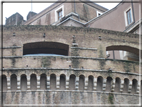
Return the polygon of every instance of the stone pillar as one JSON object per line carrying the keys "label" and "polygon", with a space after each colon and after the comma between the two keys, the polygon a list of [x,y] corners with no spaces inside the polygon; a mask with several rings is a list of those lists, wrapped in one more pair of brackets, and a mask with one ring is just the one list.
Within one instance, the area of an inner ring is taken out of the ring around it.
{"label": "stone pillar", "polygon": [[88,88],[88,79],[89,78],[85,77],[85,82],[84,80],[85,84],[84,90],[87,90]]}
{"label": "stone pillar", "polygon": [[103,79],[103,89],[101,90],[105,91],[106,89],[106,83],[107,79]]}
{"label": "stone pillar", "polygon": [[131,93],[132,87],[132,81],[129,81],[128,92],[129,93]]}
{"label": "stone pillar", "polygon": [[136,94],[139,94],[140,90],[140,83],[139,81],[136,89]]}
{"label": "stone pillar", "polygon": [[10,90],[11,88],[10,83],[11,85],[10,81],[10,77],[7,77],[7,90]]}
{"label": "stone pillar", "polygon": [[96,91],[97,89],[97,78],[94,78],[93,84],[94,84],[93,90]]}
{"label": "stone pillar", "polygon": [[124,86],[124,80],[121,80],[120,87],[120,92],[123,92]]}
{"label": "stone pillar", "polygon": [[57,75],[56,83],[56,85],[57,91],[60,87],[60,75],[59,77]]}
{"label": "stone pillar", "polygon": [[41,89],[40,88],[40,76],[37,76],[37,90]]}
{"label": "stone pillar", "polygon": [[114,92],[115,86],[115,80],[116,79],[112,80],[111,92]]}
{"label": "stone pillar", "polygon": [[75,89],[78,90],[79,88],[79,77],[76,77],[75,84]]}
{"label": "stone pillar", "polygon": [[69,78],[70,77],[66,76],[66,88],[68,91],[69,87]]}
{"label": "stone pillar", "polygon": [[50,89],[50,76],[45,77],[47,78],[47,87],[45,88]]}
{"label": "stone pillar", "polygon": [[17,90],[20,90],[21,89],[20,84],[21,80],[20,82],[20,77],[17,76]]}
{"label": "stone pillar", "polygon": [[30,76],[27,76],[27,90],[30,90]]}

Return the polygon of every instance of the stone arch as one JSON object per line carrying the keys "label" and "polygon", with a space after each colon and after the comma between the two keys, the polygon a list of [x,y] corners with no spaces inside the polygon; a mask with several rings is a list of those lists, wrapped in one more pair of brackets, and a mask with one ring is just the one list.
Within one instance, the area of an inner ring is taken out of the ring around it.
{"label": "stone arch", "polygon": [[106,91],[109,92],[111,92],[112,82],[113,79],[111,77],[107,77],[106,87]]}
{"label": "stone arch", "polygon": [[61,74],[60,77],[60,90],[65,90],[66,88],[66,76],[63,74]]}
{"label": "stone arch", "polygon": [[136,79],[133,79],[132,82],[132,88],[131,92],[132,94],[136,94],[137,90],[138,83]]}
{"label": "stone arch", "polygon": [[36,54],[51,54],[66,55],[67,57],[69,49],[69,45],[63,43],[55,42],[33,42],[31,43],[27,43],[23,45],[23,55]]}
{"label": "stone arch", "polygon": [[31,74],[30,77],[30,86],[31,90],[36,90],[37,88],[37,79],[35,74]]}
{"label": "stone arch", "polygon": [[40,75],[40,89],[45,90],[46,90],[47,85],[46,74],[44,73]]}
{"label": "stone arch", "polygon": [[114,59],[120,59],[129,60],[138,61],[139,59],[139,49],[137,48],[125,45],[114,45],[106,47],[106,51],[108,55],[109,53],[109,57],[107,58]]}
{"label": "stone arch", "polygon": [[123,93],[128,93],[129,83],[129,79],[127,78],[124,79],[124,84]]}
{"label": "stone arch", "polygon": [[120,89],[121,81],[119,77],[118,76],[115,80],[115,87],[114,91],[116,92],[120,92]]}
{"label": "stone arch", "polygon": [[21,90],[23,91],[27,90],[27,76],[24,74],[22,74],[21,77]]}
{"label": "stone arch", "polygon": [[51,74],[50,77],[50,88],[51,90],[55,90],[56,88],[56,75],[55,74]]}
{"label": "stone arch", "polygon": [[2,75],[2,85],[3,91],[7,91],[7,80],[6,75]]}
{"label": "stone arch", "polygon": [[103,87],[103,77],[101,76],[100,75],[97,79],[97,91],[102,91]]}
{"label": "stone arch", "polygon": [[84,75],[80,75],[79,78],[79,90],[84,90],[85,83],[85,79]]}
{"label": "stone arch", "polygon": [[13,73],[10,77],[11,86],[11,90],[17,90],[17,76],[14,74]]}
{"label": "stone arch", "polygon": [[69,90],[75,90],[75,81],[76,77],[73,73],[71,76],[70,74],[69,85]]}
{"label": "stone arch", "polygon": [[93,80],[94,82],[94,78],[91,74],[88,78],[88,90],[93,91],[93,87],[94,85],[93,82],[94,84]]}

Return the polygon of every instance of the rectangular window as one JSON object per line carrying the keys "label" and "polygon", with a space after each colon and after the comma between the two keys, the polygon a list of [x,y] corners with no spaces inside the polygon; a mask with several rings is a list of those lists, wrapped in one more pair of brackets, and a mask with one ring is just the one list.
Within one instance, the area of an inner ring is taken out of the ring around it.
{"label": "rectangular window", "polygon": [[58,20],[60,20],[61,19],[63,15],[62,14],[62,9],[58,11]]}
{"label": "rectangular window", "polygon": [[127,23],[129,26],[132,22],[132,13],[130,8],[126,13],[127,17]]}

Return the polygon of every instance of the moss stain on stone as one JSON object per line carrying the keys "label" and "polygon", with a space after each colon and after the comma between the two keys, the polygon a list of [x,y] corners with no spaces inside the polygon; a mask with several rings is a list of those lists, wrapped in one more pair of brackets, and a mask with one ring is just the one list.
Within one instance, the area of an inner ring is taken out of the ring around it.
{"label": "moss stain on stone", "polygon": [[[80,65],[79,60],[78,58],[73,58],[71,59],[72,61],[72,67],[75,68],[79,68],[79,63]],[[78,49],[72,49],[72,51],[71,55],[74,56],[79,56],[79,54]]]}
{"label": "moss stain on stone", "polygon": [[111,93],[109,93],[108,99],[110,104],[114,104],[113,99],[114,99],[114,95]]}
{"label": "moss stain on stone", "polygon": [[[99,63],[100,67],[101,70],[104,69],[105,61],[105,59],[100,59],[99,61],[100,65]],[[100,44],[99,53],[99,58],[103,58],[104,57],[103,52],[102,46]]]}
{"label": "moss stain on stone", "polygon": [[51,64],[51,57],[42,57],[41,61],[42,63],[43,64],[40,66],[45,67],[49,68]]}

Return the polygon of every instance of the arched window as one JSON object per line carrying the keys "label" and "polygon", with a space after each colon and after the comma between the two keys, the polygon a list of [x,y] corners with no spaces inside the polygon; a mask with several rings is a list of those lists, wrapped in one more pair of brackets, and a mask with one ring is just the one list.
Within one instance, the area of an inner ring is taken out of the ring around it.
{"label": "arched window", "polygon": [[7,89],[7,79],[5,75],[2,75],[2,85],[3,91],[6,91]]}
{"label": "arched window", "polygon": [[111,92],[112,82],[112,78],[111,77],[107,77],[106,87],[106,91],[109,92]]}
{"label": "arched window", "polygon": [[121,83],[120,78],[117,77],[115,81],[115,92],[120,92],[120,81]]}
{"label": "arched window", "polygon": [[89,76],[88,79],[88,90],[92,91],[93,89],[93,85],[94,87],[93,82],[93,76]]}
{"label": "arched window", "polygon": [[103,77],[99,76],[97,79],[97,91],[102,91],[103,85]]}
{"label": "arched window", "polygon": [[50,88],[51,90],[55,90],[56,88],[56,75],[55,74],[51,74],[50,77]]}
{"label": "arched window", "polygon": [[84,90],[85,82],[84,81],[84,77],[85,76],[81,75],[79,77],[79,90]]}
{"label": "arched window", "polygon": [[123,93],[128,93],[129,83],[129,79],[125,78],[124,80],[124,84]]}
{"label": "arched window", "polygon": [[132,88],[131,92],[132,94],[136,94],[137,88],[137,84],[138,84],[136,79],[133,79],[132,84]]}
{"label": "arched window", "polygon": [[17,78],[15,74],[12,74],[11,77],[11,90],[17,90]]}
{"label": "arched window", "polygon": [[46,86],[47,83],[46,78],[46,74],[41,74],[40,79],[40,89],[45,90],[47,85]]}
{"label": "arched window", "polygon": [[61,43],[55,42],[35,42],[31,43],[28,43],[23,45],[23,55],[63,55],[67,56],[68,55],[69,45]]}
{"label": "arched window", "polygon": [[32,74],[30,77],[30,84],[31,82],[30,86],[31,90],[36,90],[37,88],[37,79],[35,74]]}
{"label": "arched window", "polygon": [[69,86],[70,91],[71,90],[75,90],[75,81],[76,77],[73,73],[71,76],[70,74]]}
{"label": "arched window", "polygon": [[27,79],[25,74],[22,74],[21,77],[21,90],[23,91],[27,90]]}
{"label": "arched window", "polygon": [[66,78],[64,74],[63,74],[61,75],[60,76],[60,90],[65,90],[66,88],[66,79],[64,78]]}

